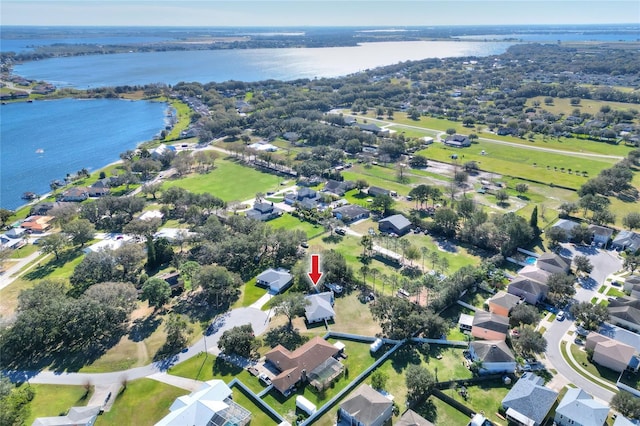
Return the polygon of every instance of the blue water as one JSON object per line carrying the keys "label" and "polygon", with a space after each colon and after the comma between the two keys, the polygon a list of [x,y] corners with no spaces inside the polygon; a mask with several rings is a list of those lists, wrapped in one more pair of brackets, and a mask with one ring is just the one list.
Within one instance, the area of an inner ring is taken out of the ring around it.
{"label": "blue water", "polygon": [[49,184],[53,179],[60,179],[83,168],[95,170],[119,159],[119,153],[136,147],[139,143],[150,140],[165,127],[164,119],[168,104],[157,102],[114,100],[85,100],[64,99],[52,101],[37,101],[33,103],[14,103],[0,106],[0,204],[2,208],[14,209],[24,203],[20,196],[27,191],[43,194],[50,191]]}
{"label": "blue water", "polygon": [[534,257],[530,256],[525,259],[525,263],[529,265],[534,265],[536,263],[537,259]]}
{"label": "blue water", "polygon": [[503,53],[513,42],[435,41],[366,43],[353,47],[260,49],[176,51],[67,57],[28,62],[16,65],[13,72],[26,78],[49,81],[59,86],[68,86],[84,89],[92,87],[134,85],[161,82],[173,85],[181,81],[220,82],[229,80],[256,81],[269,79],[290,80],[301,78],[328,77],[340,76],[384,65],[394,64],[402,61],[432,58],[471,56],[484,56]]}

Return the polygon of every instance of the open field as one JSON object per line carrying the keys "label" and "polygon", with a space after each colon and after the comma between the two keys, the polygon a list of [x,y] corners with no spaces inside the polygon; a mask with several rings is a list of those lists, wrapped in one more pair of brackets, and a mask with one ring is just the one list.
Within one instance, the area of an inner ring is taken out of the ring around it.
{"label": "open field", "polygon": [[[576,189],[587,181],[588,177],[581,176],[584,170],[591,177],[596,175],[602,170],[610,167],[614,164],[615,160],[572,157],[571,155],[564,155],[556,153],[523,149],[518,147],[503,145],[486,141],[482,141],[467,148],[451,148],[439,143],[434,144],[417,153],[428,158],[443,162],[452,163],[451,156],[455,154],[459,165],[469,161],[476,161],[480,169],[504,175],[537,181],[547,184],[560,185]],[[578,176],[576,172],[582,173]]]}
{"label": "open field", "polygon": [[275,426],[279,423],[273,419],[256,404],[252,399],[245,395],[243,391],[236,387],[232,388],[232,396],[234,401],[238,404],[251,412],[251,424],[256,425]]}
{"label": "open field", "polygon": [[580,103],[577,105],[571,105],[571,98],[553,98],[553,103],[549,105],[544,103],[545,96],[539,96],[537,97],[529,98],[526,103],[526,106],[532,106],[535,101],[540,103],[539,110],[545,110],[554,114],[563,114],[566,116],[570,115],[574,109],[578,109],[583,113],[588,113],[593,115],[599,112],[602,106],[608,106],[613,110],[624,110],[637,109],[637,105],[628,103],[587,99],[580,99]]}
{"label": "open field", "polygon": [[234,309],[240,307],[247,307],[256,301],[265,294],[267,290],[265,288],[256,286],[255,283],[255,278],[248,281],[242,286],[240,288],[241,293],[238,299],[230,309]]}
{"label": "open field", "polygon": [[169,413],[169,408],[177,397],[188,394],[188,391],[153,380],[144,378],[129,382],[125,390],[123,390],[115,397],[116,399],[110,411],[99,416],[95,424],[98,426],[134,424],[140,426],[149,425],[153,425]]}
{"label": "open field", "polygon": [[91,388],[88,393],[84,386],[53,385],[35,384],[24,384],[21,386],[30,386],[34,389],[35,393],[34,399],[30,402],[30,414],[25,423],[27,425],[31,425],[36,418],[41,417],[49,417],[61,415],[65,415],[71,407],[78,406],[86,406],[91,397],[93,391]]}
{"label": "open field", "polygon": [[266,222],[275,229],[283,228],[289,230],[301,230],[306,234],[308,239],[316,237],[324,233],[326,229],[321,225],[315,225],[295,217],[288,213],[284,213],[281,217]]}
{"label": "open field", "polygon": [[243,201],[254,198],[256,193],[278,189],[281,178],[275,175],[258,171],[252,168],[243,166],[228,160],[218,159],[215,163],[215,169],[206,174],[199,174],[195,173],[183,178],[171,180],[165,183],[164,188],[178,186],[195,193],[202,193],[207,192],[226,201]]}

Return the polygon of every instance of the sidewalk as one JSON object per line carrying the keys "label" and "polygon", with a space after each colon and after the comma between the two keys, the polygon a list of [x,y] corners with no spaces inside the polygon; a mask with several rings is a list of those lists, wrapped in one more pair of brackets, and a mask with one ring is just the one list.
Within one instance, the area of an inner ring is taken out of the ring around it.
{"label": "sidewalk", "polygon": [[570,348],[571,340],[565,341],[567,355],[569,359],[568,360],[571,367],[579,371],[581,375],[585,376],[589,380],[593,382],[602,387],[614,392],[618,391],[617,387],[609,382],[598,377],[594,375],[582,367],[575,359],[572,354]]}

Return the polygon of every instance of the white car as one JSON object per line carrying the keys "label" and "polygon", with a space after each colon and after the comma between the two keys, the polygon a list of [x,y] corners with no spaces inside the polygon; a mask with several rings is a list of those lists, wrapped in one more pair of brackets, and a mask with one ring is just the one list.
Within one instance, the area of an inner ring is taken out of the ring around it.
{"label": "white car", "polygon": [[556,316],[556,320],[559,321],[563,321],[565,319],[565,315],[564,311],[559,311],[557,315]]}

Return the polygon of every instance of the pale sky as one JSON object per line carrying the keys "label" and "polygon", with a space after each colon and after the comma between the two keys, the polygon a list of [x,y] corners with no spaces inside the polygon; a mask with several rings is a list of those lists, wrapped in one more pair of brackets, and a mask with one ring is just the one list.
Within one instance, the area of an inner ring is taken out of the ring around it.
{"label": "pale sky", "polygon": [[567,24],[640,23],[640,1],[634,0],[411,0],[211,0],[182,1],[178,0],[112,0],[108,1],[86,0],[60,1],[56,0],[0,0],[0,25],[81,26],[386,26],[491,25],[544,24]]}

